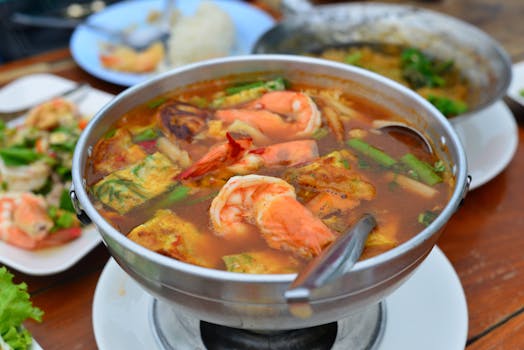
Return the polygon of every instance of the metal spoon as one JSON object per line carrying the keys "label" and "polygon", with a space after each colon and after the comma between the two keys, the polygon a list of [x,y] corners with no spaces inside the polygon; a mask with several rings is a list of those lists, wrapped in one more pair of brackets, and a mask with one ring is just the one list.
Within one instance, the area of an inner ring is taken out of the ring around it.
{"label": "metal spoon", "polygon": [[432,145],[425,135],[418,130],[402,122],[397,121],[383,120],[376,120],[372,123],[375,129],[387,132],[391,131],[394,132],[399,132],[404,134],[409,135],[420,141],[428,152],[428,153],[432,154],[434,153]]}
{"label": "metal spoon", "polygon": [[111,41],[130,47],[140,52],[156,42],[160,42],[166,46],[170,35],[170,17],[175,7],[175,0],[164,0],[164,3],[162,11],[162,16],[158,25],[148,25],[138,26],[133,29],[113,29],[94,23],[87,21],[83,22],[81,26],[95,31],[105,36]]}
{"label": "metal spoon", "polygon": [[294,315],[301,318],[306,318],[312,316],[312,309],[309,303],[314,290],[325,285],[342,276],[346,273],[351,270],[362,254],[365,242],[369,234],[376,225],[376,219],[370,214],[364,214],[346,233],[342,235],[318,256],[309,263],[298,275],[287,291],[285,291],[284,296],[288,304],[289,311]]}

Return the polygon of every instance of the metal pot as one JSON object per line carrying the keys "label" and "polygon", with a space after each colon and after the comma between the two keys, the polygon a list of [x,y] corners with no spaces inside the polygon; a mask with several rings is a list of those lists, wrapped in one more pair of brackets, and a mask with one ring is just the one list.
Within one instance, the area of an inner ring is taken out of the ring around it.
{"label": "metal pot", "polygon": [[303,54],[314,51],[319,52],[326,48],[356,45],[364,43],[379,44],[390,44],[421,49],[425,53],[442,61],[453,60],[455,66],[468,81],[470,85],[469,98],[469,111],[451,119],[453,123],[459,118],[467,117],[501,99],[505,94],[511,80],[511,60],[502,46],[490,36],[474,26],[450,16],[410,5],[391,4],[370,2],[364,3],[357,2],[312,6],[308,0],[283,1],[287,6],[286,17],[270,29],[259,38],[251,52],[259,54]]}
{"label": "metal pot", "polygon": [[[75,151],[73,162],[73,180],[72,197],[80,214],[88,216],[97,227],[111,254],[123,269],[156,298],[193,318],[231,327],[264,330],[277,330],[308,327],[327,323],[344,318],[351,313],[378,302],[398,287],[423,260],[431,250],[445,224],[457,209],[467,191],[466,158],[458,138],[448,121],[429,103],[413,92],[390,80],[365,70],[329,61],[305,57],[278,55],[253,55],[232,57],[207,61],[182,67],[130,88],[119,95],[99,111],[82,134]],[[410,240],[383,254],[357,263],[351,272],[334,282],[318,290],[312,301],[313,315],[308,318],[297,318],[290,313],[284,297],[284,292],[295,278],[296,274],[257,275],[226,272],[191,265],[153,252],[128,239],[109,224],[97,211],[87,194],[84,177],[88,157],[94,145],[123,113],[161,94],[195,82],[239,74],[255,72],[263,76],[275,72],[291,80],[328,87],[336,87],[374,101],[403,116],[420,129],[425,130],[440,157],[450,166],[456,178],[450,199],[442,212],[434,222]]]}

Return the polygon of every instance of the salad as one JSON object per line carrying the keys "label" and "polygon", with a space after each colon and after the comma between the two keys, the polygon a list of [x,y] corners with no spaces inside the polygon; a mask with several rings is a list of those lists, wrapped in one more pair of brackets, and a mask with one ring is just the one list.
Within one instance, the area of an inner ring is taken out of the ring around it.
{"label": "salad", "polygon": [[14,284],[12,280],[14,276],[4,267],[0,267],[0,350],[21,350],[30,349],[32,342],[32,337],[28,330],[24,328],[22,324],[25,320],[30,319],[41,322],[43,313],[38,307],[34,307],[29,299],[30,297],[27,291],[27,285],[24,283],[18,284]]}
{"label": "salad", "polygon": [[0,121],[0,238],[7,243],[25,249],[34,250],[63,244],[80,236],[82,232],[81,225],[75,214],[69,195],[73,152],[80,133],[89,120],[80,115],[76,105],[62,98],[57,98],[41,104],[32,109],[25,118],[17,123],[6,124]]}

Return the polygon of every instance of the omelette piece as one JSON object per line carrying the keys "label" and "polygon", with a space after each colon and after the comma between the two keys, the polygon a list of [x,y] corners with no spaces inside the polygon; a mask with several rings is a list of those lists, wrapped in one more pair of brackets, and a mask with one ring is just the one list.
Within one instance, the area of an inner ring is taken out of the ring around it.
{"label": "omelette piece", "polygon": [[259,274],[290,273],[296,273],[299,267],[299,261],[291,255],[284,255],[267,251],[256,251],[254,252],[249,252],[224,256],[222,259],[226,266],[227,271],[233,272]]}
{"label": "omelette piece", "polygon": [[174,164],[165,156],[159,152],[146,156],[142,161],[112,173],[104,178],[93,186],[93,193],[102,203],[122,214],[165,192],[177,183],[174,180],[175,176],[180,172],[180,168]]}
{"label": "omelette piece", "polygon": [[332,152],[304,166],[289,170],[285,175],[286,180],[297,188],[299,197],[307,197],[309,193],[315,193],[327,191],[340,194],[358,200],[362,199],[369,200],[375,197],[376,191],[375,187],[366,179],[351,169],[356,166],[357,160],[352,154],[345,150]]}
{"label": "omelette piece", "polygon": [[93,163],[93,167],[96,172],[100,172],[104,174],[108,174],[140,161],[144,159],[148,154],[138,145],[132,142],[132,134],[126,129],[120,128],[112,133],[109,133],[95,145],[92,159]]}
{"label": "omelette piece", "polygon": [[157,211],[152,219],[136,227],[129,233],[127,237],[146,248],[164,255],[166,255],[185,262],[206,267],[213,267],[212,261],[206,261],[198,252],[201,245],[206,239],[206,235],[199,232],[193,224],[184,220],[168,209],[163,209]]}

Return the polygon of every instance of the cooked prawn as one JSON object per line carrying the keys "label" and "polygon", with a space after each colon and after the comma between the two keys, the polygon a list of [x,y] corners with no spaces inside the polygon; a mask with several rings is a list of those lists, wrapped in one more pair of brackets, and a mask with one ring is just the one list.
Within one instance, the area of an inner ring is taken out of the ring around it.
{"label": "cooked prawn", "polygon": [[263,166],[271,167],[278,166],[292,166],[313,160],[319,157],[316,141],[312,140],[300,140],[271,145],[266,147],[250,149],[253,141],[249,138],[234,139],[230,134],[226,134],[228,141],[219,145],[212,147],[210,151],[199,160],[183,172],[179,174],[178,179],[186,179],[203,175],[209,172],[220,169],[225,168],[236,174],[245,174],[256,170]]}
{"label": "cooked prawn", "polygon": [[60,125],[68,124],[78,118],[79,113],[75,104],[63,98],[56,98],[38,105],[29,111],[27,118],[25,118],[24,123],[26,126],[30,126],[42,130],[50,130],[59,126]]}
{"label": "cooked prawn", "polygon": [[80,228],[74,228],[57,232],[49,235],[50,231],[53,226],[53,222],[47,213],[47,206],[43,197],[28,193],[13,193],[5,194],[0,197],[0,239],[10,244],[26,249],[34,249],[58,245],[77,237],[81,233]]}
{"label": "cooked prawn", "polygon": [[265,135],[284,139],[292,139],[302,137],[310,137],[321,125],[321,113],[312,99],[307,95],[303,93],[290,91],[271,91],[241,107],[242,108],[216,110],[215,117],[227,123],[232,123],[237,119],[257,128]]}
{"label": "cooked prawn", "polygon": [[296,140],[272,145],[247,151],[239,161],[227,168],[237,174],[244,174],[255,171],[263,166],[269,167],[284,166],[293,166],[313,160],[319,157],[317,142],[313,140]]}
{"label": "cooked prawn", "polygon": [[255,175],[247,175],[245,176],[235,176],[229,179],[212,202],[210,209],[210,217],[215,233],[227,239],[233,239],[248,234],[250,230],[250,225],[256,226],[260,231],[264,240],[272,248],[287,251],[304,258],[309,259],[319,254],[323,248],[332,242],[336,238],[331,230],[296,199],[294,188],[284,180],[274,177]]}
{"label": "cooked prawn", "polygon": [[19,166],[7,166],[0,158],[0,180],[6,187],[9,192],[21,192],[37,190],[43,187],[46,183],[51,173],[51,168],[44,160],[37,161],[27,165]]}
{"label": "cooked prawn", "polygon": [[181,180],[199,176],[217,169],[222,166],[234,163],[242,157],[247,149],[251,146],[252,142],[251,138],[244,138],[235,140],[230,134],[226,134],[227,142],[216,145],[199,160],[178,175],[177,178]]}
{"label": "cooked prawn", "polygon": [[145,73],[155,71],[160,62],[164,59],[165,53],[164,47],[160,42],[156,42],[143,51],[136,51],[129,47],[123,46],[111,46],[100,55],[101,64],[106,68],[118,71],[134,73]]}

